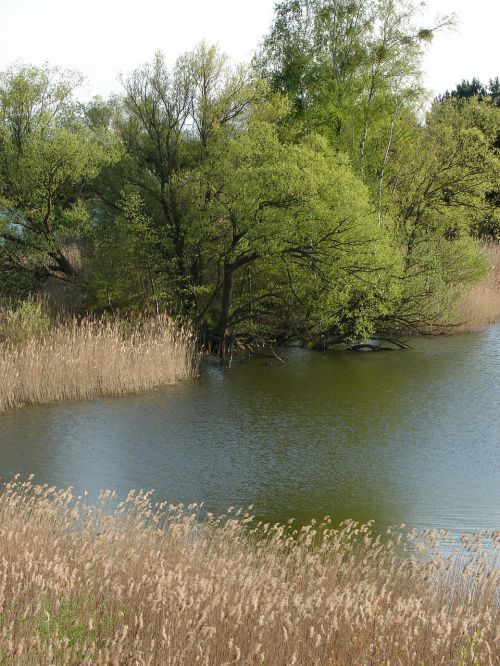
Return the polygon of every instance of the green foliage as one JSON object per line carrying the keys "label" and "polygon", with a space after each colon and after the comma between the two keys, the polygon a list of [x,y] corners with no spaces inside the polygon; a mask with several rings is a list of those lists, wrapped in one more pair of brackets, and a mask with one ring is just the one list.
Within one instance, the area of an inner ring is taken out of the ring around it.
{"label": "green foliage", "polygon": [[486,267],[471,233],[485,213],[486,195],[499,173],[498,159],[490,151],[491,135],[490,117],[482,116],[484,131],[466,121],[452,102],[442,105],[435,105],[428,116],[425,128],[415,124],[408,129],[408,139],[403,143],[395,146],[392,161],[386,166],[387,192],[391,194],[384,201],[386,213],[394,225],[394,236],[403,254],[403,263],[399,279],[402,285],[402,299],[391,318],[403,328],[413,327],[417,331],[429,330],[433,324],[452,321],[453,306],[462,284],[475,281],[485,274]]}
{"label": "green foliage", "polygon": [[89,598],[84,599],[83,594],[82,597],[73,598],[61,601],[55,605],[45,602],[38,614],[38,621],[37,632],[41,641],[45,642],[52,638],[66,641],[68,646],[72,648],[86,645],[90,641],[96,641],[109,636],[115,623],[112,615],[102,614],[103,609],[99,609],[98,619],[90,623],[84,619],[86,614],[91,616],[97,610],[92,605],[93,599],[91,594],[90,599],[91,605],[89,609]]}
{"label": "green foliage", "polygon": [[71,92],[79,80],[73,76],[45,68],[17,67],[0,75],[0,147],[2,154],[0,165],[0,240],[3,262],[7,273],[32,275],[37,282],[50,276],[66,280],[74,278],[78,272],[65,254],[65,247],[79,236],[83,227],[90,225],[89,212],[84,204],[85,186],[97,176],[103,166],[113,161],[115,154],[112,138],[103,133],[97,133],[83,125],[71,100]]}
{"label": "green foliage", "polygon": [[24,341],[34,336],[39,336],[48,333],[52,324],[52,320],[47,307],[43,302],[39,300],[30,299],[19,302],[16,304],[0,308],[0,339],[7,339],[8,341],[16,343]]}
{"label": "green foliage", "polygon": [[[222,276],[217,275],[214,290],[231,288],[235,294],[234,307],[221,314],[225,321],[219,320],[219,329],[233,327],[250,317],[255,321],[264,320],[268,327],[285,335],[293,325],[294,334],[306,331],[310,334],[339,327],[348,335],[358,335],[373,325],[374,316],[382,303],[370,310],[370,316],[359,307],[356,318],[350,317],[350,305],[354,299],[364,303],[372,292],[381,291],[378,273],[384,265],[383,232],[377,229],[374,215],[370,207],[366,190],[353,173],[346,158],[333,154],[325,140],[312,135],[298,144],[287,145],[280,142],[276,129],[268,123],[252,123],[246,133],[220,144],[213,152],[205,173],[212,196],[204,212],[201,227],[211,240],[211,264],[222,266]],[[254,275],[251,291],[248,272],[249,267]]]}
{"label": "green foliage", "polygon": [[484,197],[471,224],[471,233],[480,238],[490,240],[500,240],[500,173],[499,169],[500,159],[500,108],[498,92],[498,79],[485,86],[476,78],[472,82],[464,81],[453,91],[439,98],[435,106],[448,124],[456,132],[467,130],[476,132],[483,142],[482,153],[485,157],[484,185],[478,188],[477,194]]}
{"label": "green foliage", "polygon": [[46,68],[16,67],[0,75],[0,294],[18,298],[39,291],[45,282],[56,279],[70,284],[74,308],[86,311],[167,311],[195,322],[205,342],[221,347],[235,335],[313,338],[329,334],[357,340],[381,329],[427,332],[453,320],[455,302],[464,285],[480,278],[486,270],[475,240],[479,237],[497,238],[500,227],[498,81],[464,83],[435,102],[423,125],[420,111],[423,94],[420,79],[422,55],[435,30],[453,24],[449,17],[431,28],[418,25],[419,6],[411,0],[284,0],[277,4],[274,23],[252,67],[234,66],[216,48],[202,44],[168,68],[162,53],[123,79],[124,93],[108,101],[96,98],[86,105],[75,103],[72,94],[79,81],[76,75]]}
{"label": "green foliage", "polygon": [[[420,78],[421,60],[426,44],[431,40],[435,30],[452,24],[452,18],[444,18],[439,26],[424,29],[418,25],[420,6],[416,3],[391,0],[283,0],[276,6],[276,17],[257,60],[263,75],[275,89],[287,94],[294,103],[294,119],[300,121],[306,130],[319,131],[331,141],[332,145],[349,153],[365,182],[377,176],[386,158],[387,135],[403,107],[413,108],[423,99]],[[380,134],[384,135],[385,141],[380,142]]]}
{"label": "green foliage", "polygon": [[438,97],[439,102],[445,101],[451,98],[464,100],[473,99],[488,99],[498,106],[500,105],[500,80],[498,76],[494,79],[490,79],[489,84],[483,84],[478,78],[474,78],[470,81],[465,79],[460,83],[451,92],[447,91],[442,95]]}
{"label": "green foliage", "polygon": [[81,296],[83,308],[101,311],[110,310],[114,312],[123,311],[130,312],[137,309],[146,311],[151,310],[169,309],[171,297],[169,292],[162,289],[164,275],[157,264],[161,264],[161,257],[155,249],[158,235],[144,212],[144,206],[139,194],[132,192],[124,193],[119,201],[119,210],[113,215],[106,214],[101,217],[99,224],[93,225],[84,237],[87,259],[85,267],[85,281]]}
{"label": "green foliage", "polygon": [[[273,87],[288,94],[295,105],[294,122],[300,121],[305,129],[315,128],[336,148],[348,152],[352,164],[368,187],[372,204],[378,209],[379,241],[384,247],[384,235],[390,237],[392,248],[384,254],[393,258],[385,267],[386,282],[383,293],[378,293],[375,279],[370,281],[378,308],[368,307],[373,326],[428,332],[435,324],[450,321],[460,285],[474,280],[484,273],[483,261],[471,236],[485,217],[485,196],[498,176],[497,163],[490,147],[497,135],[497,120],[487,108],[469,108],[466,116],[459,110],[433,108],[425,127],[421,126],[417,115],[423,92],[420,83],[420,63],[425,47],[437,29],[453,25],[453,18],[444,18],[438,26],[423,28],[418,25],[419,8],[417,4],[379,0],[371,2],[331,2],[327,0],[285,0],[277,5],[275,21],[259,57],[260,68]],[[353,299],[341,320],[356,319],[366,299]],[[488,215],[487,220],[494,227],[495,215]]]}

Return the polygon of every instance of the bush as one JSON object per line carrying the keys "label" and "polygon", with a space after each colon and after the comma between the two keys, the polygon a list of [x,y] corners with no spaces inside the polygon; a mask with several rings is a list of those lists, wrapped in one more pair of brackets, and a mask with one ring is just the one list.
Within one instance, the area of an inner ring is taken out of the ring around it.
{"label": "bush", "polygon": [[0,340],[7,340],[14,343],[19,343],[24,342],[33,337],[46,335],[50,330],[52,325],[52,320],[47,305],[42,301],[33,299],[29,299],[18,303],[9,305],[0,309]]}

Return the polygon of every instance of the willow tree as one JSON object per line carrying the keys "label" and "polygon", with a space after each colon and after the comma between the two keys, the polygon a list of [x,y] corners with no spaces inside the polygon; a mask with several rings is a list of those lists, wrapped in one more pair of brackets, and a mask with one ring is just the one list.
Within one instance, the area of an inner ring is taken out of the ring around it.
{"label": "willow tree", "polygon": [[124,80],[125,92],[119,130],[127,157],[124,172],[124,188],[140,194],[144,205],[144,211],[151,223],[155,239],[152,251],[163,279],[175,296],[172,304],[178,311],[191,312],[196,306],[196,287],[203,282],[202,248],[194,245],[190,231],[193,215],[192,172],[202,164],[212,143],[222,134],[230,133],[244,118],[248,105],[262,94],[248,68],[232,66],[226,57],[213,48],[202,44],[193,51],[182,55],[171,69],[167,66],[162,54],[158,53],[153,62],[135,71]]}
{"label": "willow tree", "polygon": [[[109,235],[110,242],[120,239],[111,252],[117,266],[146,272],[151,286],[150,298],[160,307],[168,306],[172,312],[192,317],[209,342],[222,350],[234,334],[317,335],[327,331],[356,336],[373,329],[377,317],[387,312],[388,284],[388,235],[374,226],[375,216],[369,205],[368,191],[353,172],[346,156],[333,154],[326,140],[312,134],[297,142],[284,121],[291,109],[286,97],[271,90],[252,68],[233,66],[214,49],[203,45],[180,58],[171,70],[160,56],[125,79],[125,94],[117,122],[125,157],[116,173],[123,186],[114,203],[122,211],[113,215],[116,232]],[[100,272],[95,289],[102,295],[105,282],[114,284],[113,292],[128,305],[127,292],[135,280]],[[140,220],[139,226],[124,217],[122,201],[134,201],[134,220]],[[129,234],[135,260],[126,249]],[[135,229],[143,228],[142,243]]]}
{"label": "willow tree", "polygon": [[213,267],[212,278],[200,315],[209,315],[211,340],[220,343],[235,334],[264,331],[283,337],[294,335],[311,336],[326,332],[334,332],[356,337],[373,329],[374,323],[385,307],[384,299],[378,298],[387,286],[382,268],[389,264],[387,247],[377,232],[375,218],[369,204],[367,190],[353,173],[345,157],[333,155],[325,139],[312,135],[299,143],[291,144],[283,141],[275,124],[260,118],[258,113],[245,130],[215,144],[201,172],[200,192],[209,191],[211,197],[200,206],[199,232],[203,237],[207,263]]}

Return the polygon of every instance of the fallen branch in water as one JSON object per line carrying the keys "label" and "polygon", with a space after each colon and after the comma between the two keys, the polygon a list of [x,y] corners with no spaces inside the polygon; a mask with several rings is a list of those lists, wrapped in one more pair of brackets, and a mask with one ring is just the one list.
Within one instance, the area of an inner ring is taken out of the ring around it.
{"label": "fallen branch in water", "polygon": [[392,348],[386,347],[382,347],[379,345],[375,345],[367,343],[362,343],[353,345],[346,350],[349,351],[359,351],[366,350],[375,352],[388,351],[396,351]]}
{"label": "fallen branch in water", "polygon": [[[364,350],[376,352],[387,351],[396,351],[393,347],[382,346],[378,344],[372,344],[368,342],[363,342],[352,345],[346,351],[362,351]],[[396,339],[378,336],[371,336],[370,340],[381,342],[387,342],[402,350],[413,349],[411,346],[404,342],[396,340]]]}
{"label": "fallen branch in water", "polygon": [[390,343],[395,345],[402,349],[414,349],[411,346],[404,342],[391,338],[375,336],[371,336],[370,340],[371,339],[377,341],[382,341]]}
{"label": "fallen branch in water", "polygon": [[267,358],[275,358],[280,361],[283,365],[286,365],[285,361],[277,354],[276,353],[274,349],[271,349],[272,354],[267,354],[259,352],[250,351],[250,356],[262,357]]}

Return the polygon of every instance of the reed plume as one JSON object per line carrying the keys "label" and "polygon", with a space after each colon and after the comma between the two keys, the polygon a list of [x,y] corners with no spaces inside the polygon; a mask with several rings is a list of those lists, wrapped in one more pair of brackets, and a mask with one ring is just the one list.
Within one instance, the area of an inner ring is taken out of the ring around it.
{"label": "reed plume", "polygon": [[484,535],[465,535],[461,549],[448,557],[439,552],[440,533],[407,535],[397,529],[383,538],[374,534],[371,524],[361,525],[349,520],[334,529],[329,519],[293,531],[293,525],[260,524],[248,513],[201,517],[199,508],[153,504],[149,493],[133,492],[119,504],[110,491],[102,493],[98,506],[86,506],[68,490],[59,490],[16,480],[3,486],[0,497],[0,664],[20,666],[79,665],[220,666],[229,664],[271,666],[299,665],[358,666],[397,664],[401,666],[497,666],[500,652],[499,533],[491,535],[489,549],[483,543]]}
{"label": "reed plume", "polygon": [[130,322],[104,318],[79,321],[75,319],[61,323],[45,333],[33,335],[19,341],[6,340],[0,343],[0,412],[25,405],[138,392],[188,379],[196,374],[198,358],[194,336],[188,328],[179,328],[168,316],[160,315],[153,318],[145,318]]}

